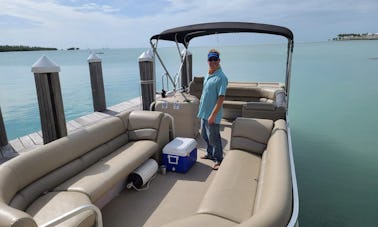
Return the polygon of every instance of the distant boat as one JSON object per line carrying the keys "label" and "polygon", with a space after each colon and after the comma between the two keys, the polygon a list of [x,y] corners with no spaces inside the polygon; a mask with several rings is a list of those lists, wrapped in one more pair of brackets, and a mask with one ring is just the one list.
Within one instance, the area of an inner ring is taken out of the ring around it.
{"label": "distant boat", "polygon": [[79,48],[75,47],[69,47],[71,48],[67,48],[67,50],[79,50]]}

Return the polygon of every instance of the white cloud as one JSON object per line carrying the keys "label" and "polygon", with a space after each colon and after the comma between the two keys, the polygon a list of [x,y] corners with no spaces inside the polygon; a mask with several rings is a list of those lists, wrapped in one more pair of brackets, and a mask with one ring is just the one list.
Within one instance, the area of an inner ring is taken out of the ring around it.
{"label": "white cloud", "polygon": [[111,7],[113,6],[107,5],[100,5],[96,3],[85,3],[87,4],[82,4],[82,5],[78,7],[74,7],[74,9],[84,12],[90,12],[95,11],[107,13],[119,12],[121,10],[119,9]]}
{"label": "white cloud", "polygon": [[7,15],[20,18],[34,22],[39,25],[28,28],[21,28],[17,30],[6,28],[2,29],[7,36],[13,36],[12,39],[19,43],[23,40],[45,43],[49,42],[60,47],[75,45],[91,46],[98,42],[97,36],[105,38],[107,33],[109,35],[119,22],[116,17],[107,13],[115,10],[108,6],[100,6],[96,4],[88,4],[80,7],[76,7],[59,5],[53,2],[34,2],[22,0],[20,1],[4,1],[1,3],[5,5],[6,10],[0,12],[0,15]]}
{"label": "white cloud", "polygon": [[[377,24],[371,21],[378,21],[378,2],[374,0],[363,0],[359,1],[345,0],[341,1],[311,0],[306,1],[298,0],[232,0],[220,0],[216,1],[208,0],[171,0],[161,3],[158,8],[155,1],[145,1],[139,4],[134,1],[109,1],[105,4],[96,3],[89,1],[72,0],[62,5],[58,1],[22,0],[15,1],[11,0],[1,0],[0,5],[0,15],[10,16],[14,18],[19,18],[18,23],[14,23],[10,26],[0,23],[1,34],[0,42],[10,44],[40,45],[55,46],[61,48],[66,48],[72,46],[78,46],[82,48],[91,47],[126,47],[147,46],[149,37],[168,28],[196,23],[219,21],[244,21],[276,24],[292,28],[299,35],[295,36],[304,39],[318,35],[326,36],[332,29],[336,31],[344,26],[347,30],[345,19],[355,14],[364,15],[354,19],[352,26],[359,27],[367,32],[378,32]],[[316,27],[317,31],[307,27],[321,23],[321,26]],[[33,26],[25,26],[17,25],[22,22]],[[139,12],[129,12],[135,8]],[[321,31],[323,26],[327,30]]]}

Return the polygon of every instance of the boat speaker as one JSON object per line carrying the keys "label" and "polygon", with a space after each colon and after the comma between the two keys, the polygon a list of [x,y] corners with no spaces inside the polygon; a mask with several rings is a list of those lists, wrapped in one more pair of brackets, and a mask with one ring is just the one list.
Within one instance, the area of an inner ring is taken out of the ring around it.
{"label": "boat speaker", "polygon": [[138,189],[142,188],[142,186],[148,183],[157,172],[158,168],[158,166],[157,162],[153,159],[149,159],[131,173],[128,177],[127,182],[127,187],[129,190],[132,186]]}

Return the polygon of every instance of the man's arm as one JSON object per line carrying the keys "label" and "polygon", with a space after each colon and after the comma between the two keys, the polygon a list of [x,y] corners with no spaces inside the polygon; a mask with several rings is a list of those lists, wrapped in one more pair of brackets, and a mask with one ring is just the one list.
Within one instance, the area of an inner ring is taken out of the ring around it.
{"label": "man's arm", "polygon": [[213,124],[215,121],[216,116],[223,104],[223,102],[225,98],[225,96],[223,95],[219,96],[218,97],[217,102],[213,109],[213,110],[209,118],[208,117],[208,122],[209,124]]}

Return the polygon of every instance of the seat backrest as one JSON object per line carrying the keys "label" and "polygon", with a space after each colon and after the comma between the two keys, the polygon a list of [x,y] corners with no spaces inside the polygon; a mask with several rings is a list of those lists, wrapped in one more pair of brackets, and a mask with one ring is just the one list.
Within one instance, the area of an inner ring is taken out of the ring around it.
{"label": "seat backrest", "polygon": [[[6,177],[0,176],[0,200],[15,208],[23,210],[27,205],[44,192],[50,190],[58,184],[67,179],[88,166],[91,161],[95,161],[95,157],[87,160],[80,159],[94,151],[97,153],[97,158],[101,158],[109,152],[111,146],[127,140],[123,139],[104,145],[114,138],[118,138],[126,131],[120,119],[116,117],[111,117],[96,124],[80,129],[65,137],[59,139],[21,155],[1,165],[1,168],[7,168],[11,173]],[[0,173],[3,174],[2,169]]]}
{"label": "seat backrest", "polygon": [[156,141],[158,136],[158,132],[160,125],[161,120],[164,114],[162,112],[154,111],[134,111],[129,114],[127,126],[128,126],[128,130],[129,140],[133,141],[140,140],[151,140]]}
{"label": "seat backrest", "polygon": [[[127,128],[128,138],[130,141],[145,140],[152,140],[158,143],[159,150],[162,150],[163,146],[167,144],[172,139],[170,132],[172,132],[173,124],[171,118],[167,114],[157,111],[148,111],[136,110],[131,112],[118,115],[117,116],[124,122],[124,126]],[[162,161],[161,152],[153,155],[153,157],[159,164]]]}
{"label": "seat backrest", "polygon": [[239,226],[286,226],[290,218],[292,210],[292,190],[288,143],[286,122],[281,119],[276,121],[275,121],[271,136],[269,139],[266,150],[263,154],[260,175],[258,179],[258,183],[257,190],[252,217]]}
{"label": "seat backrest", "polygon": [[189,92],[192,96],[193,95],[199,99],[201,98],[201,97],[203,86],[204,77],[194,77],[192,81],[189,84]]}
{"label": "seat backrest", "polygon": [[226,97],[238,97],[242,98],[244,97],[257,98],[264,97],[264,93],[262,89],[257,87],[244,87],[228,86],[227,89],[226,93]]}
{"label": "seat backrest", "polygon": [[230,149],[239,149],[259,154],[262,154],[266,148],[269,137],[270,137],[273,126],[273,121],[266,119],[260,119],[246,118],[238,117],[234,122],[232,128],[231,138]]}

